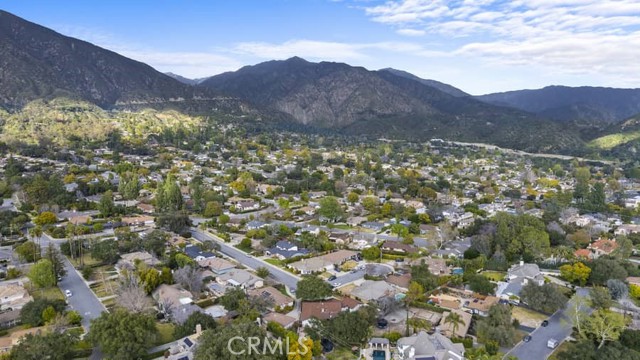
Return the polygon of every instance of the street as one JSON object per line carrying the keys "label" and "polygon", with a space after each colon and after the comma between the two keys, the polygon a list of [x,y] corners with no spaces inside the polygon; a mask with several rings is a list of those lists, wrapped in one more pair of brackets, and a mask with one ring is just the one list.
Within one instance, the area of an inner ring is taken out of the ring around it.
{"label": "street", "polygon": [[226,243],[221,239],[215,236],[195,228],[191,228],[191,233],[196,240],[203,241],[214,241],[220,245],[220,252],[234,259],[240,263],[255,270],[261,267],[265,267],[269,269],[272,278],[285,285],[291,292],[295,292],[299,279],[300,278],[292,274],[273,265],[251,256],[240,250]]}
{"label": "street", "polygon": [[100,316],[101,313],[106,310],[104,306],[86,284],[79,273],[75,270],[69,260],[65,258],[65,268],[67,273],[58,284],[63,293],[67,290],[72,291],[72,296],[67,298],[68,303],[71,309],[77,311],[83,318],[82,325],[88,333],[90,321]]}
{"label": "street", "polygon": [[[573,320],[566,314],[575,302],[577,296],[588,296],[588,289],[579,288],[576,293],[567,304],[564,309],[557,312],[548,319],[549,323],[548,327],[539,327],[529,334],[533,337],[530,342],[525,342],[521,341],[511,350],[505,356],[510,355],[515,356],[520,360],[545,360],[554,350],[547,347],[547,343],[549,339],[555,339],[562,343],[572,332]],[[586,312],[591,312],[590,308],[582,308]]]}

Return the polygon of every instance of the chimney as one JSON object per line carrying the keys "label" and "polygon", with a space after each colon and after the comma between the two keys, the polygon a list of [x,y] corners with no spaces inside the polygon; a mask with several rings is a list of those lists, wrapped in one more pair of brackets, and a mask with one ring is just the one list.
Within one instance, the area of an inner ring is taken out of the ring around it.
{"label": "chimney", "polygon": [[196,331],[196,335],[200,335],[202,332],[202,328],[201,324],[196,324],[195,331]]}

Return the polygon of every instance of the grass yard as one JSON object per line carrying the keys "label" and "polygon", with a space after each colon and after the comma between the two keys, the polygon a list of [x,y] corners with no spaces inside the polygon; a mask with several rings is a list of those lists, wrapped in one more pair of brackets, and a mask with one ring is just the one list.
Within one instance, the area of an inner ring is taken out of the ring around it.
{"label": "grass yard", "polygon": [[156,323],[156,327],[158,330],[158,336],[156,340],[156,345],[160,345],[168,343],[176,340],[173,335],[174,329],[175,329],[175,325],[171,323]]}
{"label": "grass yard", "polygon": [[483,274],[482,275],[490,280],[495,282],[502,281],[504,280],[506,276],[506,272],[490,271],[485,271],[481,273]]}
{"label": "grass yard", "polygon": [[284,262],[283,264],[282,260],[277,259],[273,258],[267,258],[269,259],[264,259],[265,262],[275,266],[282,267],[284,267]]}
{"label": "grass yard", "polygon": [[42,289],[29,289],[29,293],[36,299],[62,300],[65,300],[65,297],[61,290],[57,287],[53,287]]}
{"label": "grass yard", "polygon": [[352,360],[358,359],[358,356],[354,355],[352,352],[347,349],[337,349],[326,355],[326,359],[329,360]]}
{"label": "grass yard", "polygon": [[117,289],[119,285],[117,280],[108,280],[104,282],[98,282],[91,285],[91,289],[96,295],[99,298],[115,295]]}
{"label": "grass yard", "polygon": [[512,318],[519,320],[520,324],[524,326],[536,328],[540,325],[542,321],[546,320],[549,317],[546,315],[532,310],[517,306],[512,307]]}
{"label": "grass yard", "polygon": [[[85,266],[93,266],[101,263],[100,261],[91,257],[90,254],[85,253],[82,258],[83,261]],[[69,257],[68,257],[70,261],[73,265],[76,268],[80,266],[80,258],[73,259]]]}

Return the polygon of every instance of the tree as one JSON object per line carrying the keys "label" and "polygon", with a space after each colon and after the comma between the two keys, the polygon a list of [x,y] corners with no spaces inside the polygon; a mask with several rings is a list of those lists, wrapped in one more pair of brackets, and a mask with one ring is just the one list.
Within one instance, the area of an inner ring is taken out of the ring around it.
{"label": "tree", "polygon": [[606,310],[610,308],[613,304],[611,296],[607,288],[601,287],[594,287],[590,289],[589,293],[591,301],[591,306],[596,309],[602,309]]}
{"label": "tree", "polygon": [[328,196],[320,200],[319,203],[320,209],[319,207],[318,213],[327,219],[331,222],[335,222],[339,220],[344,216],[344,212],[336,197]]}
{"label": "tree", "polygon": [[166,213],[175,212],[181,210],[183,206],[183,198],[179,187],[174,175],[170,173],[167,177],[164,182],[158,185],[156,196],[156,206],[159,213]]}
{"label": "tree", "polygon": [[583,335],[582,326],[585,319],[590,315],[584,310],[587,306],[588,302],[587,298],[583,296],[576,295],[571,303],[571,305],[568,310],[567,313],[578,333],[581,337]]}
{"label": "tree", "polygon": [[74,347],[78,341],[76,336],[69,332],[63,333],[55,331],[41,334],[28,334],[22,338],[20,342],[11,349],[10,360],[31,360],[36,359],[63,360],[74,358]]}
{"label": "tree", "polygon": [[407,236],[409,232],[407,227],[402,224],[398,223],[391,225],[391,233],[396,234],[398,241],[401,237],[403,238]]}
{"label": "tree", "polygon": [[609,279],[607,282],[607,287],[611,296],[612,300],[618,300],[626,297],[629,293],[629,289],[625,283],[620,280],[616,279]]}
{"label": "tree", "polygon": [[428,265],[421,261],[421,264],[412,266],[410,272],[412,281],[415,281],[422,285],[426,292],[434,289],[439,286],[438,281],[438,277],[430,272]]}
{"label": "tree", "polygon": [[203,213],[203,216],[208,218],[210,217],[214,217],[219,216],[223,214],[223,210],[222,206],[219,202],[215,201],[210,201],[206,203],[205,209]]}
{"label": "tree", "polygon": [[151,302],[147,296],[139,278],[134,274],[127,271],[121,277],[120,285],[117,292],[118,296],[116,299],[117,304],[128,311],[134,313],[139,313],[143,312],[151,307]]}
{"label": "tree", "polygon": [[331,285],[326,282],[322,279],[316,276],[312,275],[305,275],[298,283],[296,293],[296,298],[303,300],[320,300],[324,299],[328,297],[332,294],[332,289]]}
{"label": "tree", "polygon": [[252,244],[251,239],[247,238],[243,238],[238,245],[238,248],[245,250],[251,250],[252,248]]}
{"label": "tree", "polygon": [[178,267],[184,267],[188,265],[195,265],[196,263],[195,261],[188,256],[182,253],[177,253],[175,256],[175,260]]}
{"label": "tree", "polygon": [[352,204],[355,204],[359,199],[359,194],[355,192],[350,192],[347,196],[347,201]]}
{"label": "tree", "polygon": [[35,224],[41,227],[46,227],[47,225],[51,225],[55,224],[58,220],[56,216],[53,212],[46,211],[41,213],[33,220],[34,224]]}
{"label": "tree", "polygon": [[45,258],[49,260],[52,263],[55,276],[56,276],[56,286],[57,284],[57,279],[62,277],[66,275],[66,270],[64,264],[64,260],[63,256],[60,251],[53,243],[49,243],[45,254]]}
{"label": "tree", "polygon": [[591,267],[591,274],[589,280],[589,282],[595,285],[599,285],[604,286],[609,279],[616,279],[624,281],[628,275],[626,270],[616,260],[600,257],[592,262]]}
{"label": "tree", "polygon": [[260,268],[256,269],[256,273],[259,277],[263,278],[267,278],[270,274],[270,272],[268,268],[264,267],[258,267]]}
{"label": "tree", "polygon": [[110,239],[95,243],[91,249],[91,257],[97,260],[110,264],[116,263],[120,256],[119,254],[117,241]]}
{"label": "tree", "polygon": [[489,280],[489,279],[482,275],[475,274],[470,277],[468,282],[471,290],[484,295],[488,295],[493,293],[496,285]]}
{"label": "tree", "polygon": [[56,285],[56,277],[54,268],[52,263],[47,259],[41,259],[36,263],[32,266],[27,275],[32,284],[39,288],[47,288]]}
{"label": "tree", "polygon": [[31,241],[27,241],[20,245],[15,248],[15,251],[18,255],[21,260],[28,263],[37,261],[41,256],[41,250],[40,246],[35,243]]}
{"label": "tree", "polygon": [[501,346],[507,347],[514,344],[516,335],[514,327],[512,326],[511,311],[509,305],[495,305],[490,308],[488,316],[478,321],[477,326],[477,332],[479,341],[486,344],[491,341],[495,341]]}
{"label": "tree", "polygon": [[104,217],[110,217],[116,213],[116,209],[113,196],[113,192],[109,190],[104,193],[101,198],[98,204],[98,209]]}
{"label": "tree", "polygon": [[380,259],[381,255],[381,251],[379,247],[375,246],[371,246],[362,250],[362,255],[363,259],[370,261],[372,261]]}
{"label": "tree", "polygon": [[418,301],[422,300],[424,298],[424,294],[425,292],[423,286],[419,283],[415,281],[411,281],[409,285],[408,292],[407,290],[406,297],[408,304]]}
{"label": "tree", "polygon": [[240,306],[240,302],[246,299],[247,297],[244,291],[240,288],[233,287],[235,288],[227,288],[224,295],[220,297],[218,301],[226,310],[230,311],[237,310]]}
{"label": "tree", "polygon": [[621,314],[602,309],[598,309],[588,318],[587,318],[584,324],[584,329],[585,333],[594,337],[599,342],[598,349],[600,349],[608,341],[616,341],[626,326],[626,321],[623,315]]}
{"label": "tree", "polygon": [[161,276],[159,271],[153,268],[142,267],[139,271],[139,275],[140,279],[143,283],[143,288],[147,294],[151,294],[162,282]]}
{"label": "tree", "polygon": [[447,324],[445,323],[451,324],[452,328],[452,332],[451,336],[453,337],[456,336],[456,333],[459,327],[459,326],[464,324],[464,321],[462,317],[458,313],[451,311],[447,316],[443,323]]}
{"label": "tree", "polygon": [[188,227],[192,225],[191,219],[190,219],[188,214],[184,211],[176,211],[178,212],[167,213],[157,216],[155,220],[158,227],[168,229],[168,230],[179,234],[185,231]]}
{"label": "tree", "polygon": [[144,314],[133,314],[121,309],[117,309],[112,312],[103,312],[101,316],[91,321],[91,326],[87,338],[94,346],[98,346],[103,353],[117,359],[137,359],[146,356],[148,347],[149,348],[153,345],[158,334],[154,319],[148,315]]}
{"label": "tree", "polygon": [[178,339],[194,334],[196,331],[196,326],[200,325],[202,330],[215,329],[217,326],[215,319],[205,313],[197,311],[193,313],[188,317],[184,323],[179,325],[175,327],[174,332],[174,338]]}
{"label": "tree", "polygon": [[520,293],[520,300],[535,310],[548,314],[552,314],[561,308],[567,303],[568,299],[554,284],[545,284],[540,286],[533,282],[528,282],[522,289]]}
{"label": "tree", "polygon": [[161,230],[156,229],[151,232],[145,236],[142,240],[144,250],[158,257],[162,257],[164,255],[166,244],[170,237],[167,233]]}
{"label": "tree", "polygon": [[238,323],[233,323],[228,326],[222,327],[219,331],[209,330],[204,331],[199,339],[199,344],[195,352],[194,360],[217,360],[221,359],[230,360],[279,360],[279,354],[273,355],[269,353],[263,354],[262,351],[249,351],[248,344],[248,338],[255,338],[260,339],[259,349],[263,348],[262,341],[268,341],[266,332],[256,324],[252,322],[242,322]]}
{"label": "tree", "polygon": [[203,282],[199,271],[197,267],[192,267],[191,264],[183,267],[176,270],[173,274],[173,278],[175,282],[183,286],[187,290],[195,294],[199,294],[202,289]]}
{"label": "tree", "polygon": [[40,326],[44,324],[43,314],[44,310],[50,306],[54,308],[56,312],[61,313],[65,310],[66,304],[64,300],[37,299],[29,302],[23,306],[20,312],[20,319],[23,324],[27,324],[35,327]]}
{"label": "tree", "polygon": [[560,273],[563,278],[568,281],[572,283],[577,283],[581,286],[584,286],[590,275],[591,269],[585,265],[581,262],[577,262],[572,265],[567,264],[560,267]]}

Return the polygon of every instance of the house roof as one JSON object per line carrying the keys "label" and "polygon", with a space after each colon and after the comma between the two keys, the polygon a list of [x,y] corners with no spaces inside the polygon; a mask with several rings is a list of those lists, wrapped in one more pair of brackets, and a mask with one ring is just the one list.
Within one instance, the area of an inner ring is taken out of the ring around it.
{"label": "house roof", "polygon": [[384,244],[380,247],[384,249],[398,250],[406,252],[416,252],[417,250],[414,246],[402,243],[402,242],[388,240],[383,243]]}
{"label": "house roof", "polygon": [[219,271],[231,269],[235,268],[235,264],[232,263],[222,258],[210,258],[204,259],[198,262],[201,267],[205,267],[209,268],[214,271]]}
{"label": "house roof", "polygon": [[351,291],[351,295],[365,301],[370,301],[377,300],[383,297],[387,296],[394,295],[398,292],[395,287],[384,281],[378,281],[366,280],[359,286],[355,288]]}
{"label": "house roof", "polygon": [[408,289],[409,285],[411,281],[411,274],[407,273],[406,274],[400,275],[391,275],[386,278],[386,281],[391,284],[397,286],[401,288]]}
{"label": "house roof", "polygon": [[465,337],[469,329],[471,322],[472,314],[464,311],[458,310],[452,310],[451,312],[447,312],[443,313],[442,321],[440,324],[440,328],[441,332],[447,336],[451,337],[453,330],[453,325],[446,321],[447,317],[452,313],[459,315],[462,320],[462,324],[459,324],[454,335],[461,338]]}
{"label": "house roof", "polygon": [[587,249],[579,249],[575,251],[574,254],[577,258],[582,258],[589,259],[591,256],[591,252]]}
{"label": "house roof", "polygon": [[273,287],[270,286],[262,288],[249,290],[247,293],[251,296],[257,296],[271,299],[274,303],[274,306],[278,306],[282,307],[294,302],[294,299],[288,296],[283,294],[278,290]]}
{"label": "house roof", "polygon": [[594,249],[607,254],[611,254],[612,252],[618,248],[618,244],[615,240],[603,239],[599,239],[589,245],[589,248]]}
{"label": "house roof", "polygon": [[540,274],[539,268],[537,264],[516,264],[511,267],[508,271],[508,275],[511,277],[517,277],[534,278]]}
{"label": "house roof", "polygon": [[357,255],[357,252],[348,250],[339,250],[334,252],[323,255],[321,258],[328,262],[332,264],[339,264]]}
{"label": "house roof", "polygon": [[272,321],[277,323],[281,325],[286,328],[295,322],[296,320],[295,318],[282,314],[277,313],[275,312],[271,312],[264,316],[264,320],[267,322],[271,322]]}
{"label": "house roof", "polygon": [[423,331],[419,331],[421,332],[410,337],[401,338],[397,342],[398,349],[413,347],[415,350],[415,359],[422,359],[423,356],[431,356],[437,360],[449,360],[450,356],[446,356],[447,352],[451,352],[456,354],[461,358],[464,353],[464,346],[461,344],[454,344],[448,338],[437,332],[432,335],[430,335]]}
{"label": "house roof", "polygon": [[316,318],[321,320],[325,320],[330,319],[336,316],[341,312],[343,306],[341,301],[334,299],[329,299],[331,300],[314,302],[307,301],[303,301],[301,305],[300,320],[303,321],[307,320],[311,318]]}
{"label": "house roof", "polygon": [[497,304],[498,304],[499,300],[497,297],[492,296],[488,296],[484,299],[479,299],[477,298],[469,302],[466,306],[468,308],[473,310],[477,310],[483,312],[487,312],[493,306]]}
{"label": "house roof", "polygon": [[211,258],[215,257],[215,254],[211,252],[207,251],[203,251],[197,246],[193,245],[189,245],[184,248],[184,253],[185,251],[186,255],[193,259],[197,258],[198,257]]}
{"label": "house roof", "polygon": [[219,280],[231,283],[232,285],[237,286],[245,284],[251,285],[255,283],[260,280],[260,279],[247,271],[242,269],[234,269],[217,277]]}

